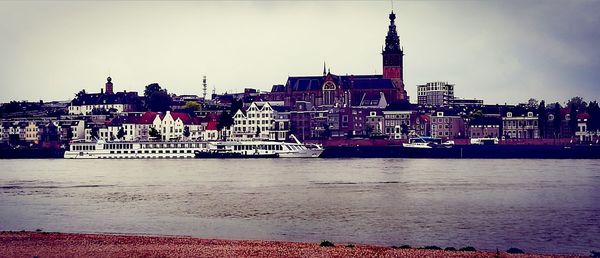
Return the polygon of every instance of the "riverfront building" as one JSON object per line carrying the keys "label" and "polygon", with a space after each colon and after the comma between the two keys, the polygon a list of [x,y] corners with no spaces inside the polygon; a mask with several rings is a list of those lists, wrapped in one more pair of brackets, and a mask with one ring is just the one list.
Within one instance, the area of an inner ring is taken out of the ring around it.
{"label": "riverfront building", "polygon": [[446,82],[431,82],[421,85],[417,85],[417,96],[419,105],[432,106],[447,106],[453,101],[454,97],[454,85]]}

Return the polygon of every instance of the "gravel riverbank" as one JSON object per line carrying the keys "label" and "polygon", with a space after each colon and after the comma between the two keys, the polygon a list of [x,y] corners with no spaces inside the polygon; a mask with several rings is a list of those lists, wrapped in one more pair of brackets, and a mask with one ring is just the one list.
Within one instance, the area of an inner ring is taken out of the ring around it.
{"label": "gravel riverbank", "polygon": [[[275,241],[245,240],[221,240],[174,236],[156,236],[93,234],[52,233],[38,232],[0,232],[0,257],[164,257],[497,257],[496,252],[473,252],[443,251],[416,249],[394,249],[390,247],[373,246],[357,244],[353,247],[348,247],[344,244],[338,244],[334,247],[320,247],[318,243],[306,243]],[[576,257],[578,256],[524,254],[514,254],[500,253],[499,257]]]}

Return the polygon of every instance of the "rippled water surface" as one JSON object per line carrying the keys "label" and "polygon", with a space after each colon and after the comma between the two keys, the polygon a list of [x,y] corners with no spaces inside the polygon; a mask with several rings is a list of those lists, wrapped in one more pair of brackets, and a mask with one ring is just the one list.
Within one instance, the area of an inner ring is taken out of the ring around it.
{"label": "rippled water surface", "polygon": [[600,160],[441,160],[407,159],[277,159],[273,160],[0,160],[0,230],[36,230],[70,232],[101,232],[188,235],[210,238],[241,239],[267,239],[317,242],[322,240],[389,245],[409,244],[415,246],[433,245],[461,247],[470,245],[479,249],[500,250],[516,247],[532,252],[575,253],[584,254],[600,249]]}

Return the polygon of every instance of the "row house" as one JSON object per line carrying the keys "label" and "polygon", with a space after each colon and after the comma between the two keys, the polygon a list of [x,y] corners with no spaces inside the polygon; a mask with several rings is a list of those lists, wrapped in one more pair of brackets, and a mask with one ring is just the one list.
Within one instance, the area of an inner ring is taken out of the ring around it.
{"label": "row house", "polygon": [[535,139],[540,138],[540,133],[538,125],[538,115],[532,111],[513,110],[513,111],[506,111],[502,118],[502,136],[507,139]]}
{"label": "row house", "polygon": [[28,125],[28,122],[22,121],[6,121],[2,123],[2,141],[5,142],[18,142],[25,141],[26,133],[26,129]]}
{"label": "row house", "polygon": [[465,127],[464,119],[461,116],[447,115],[443,112],[437,112],[431,116],[431,136],[440,138],[449,139],[462,138],[466,138]]}
{"label": "row house", "polygon": [[39,128],[40,123],[35,121],[30,121],[26,124],[28,125],[25,128],[25,141],[29,142],[38,143],[39,139],[40,127]]}
{"label": "row house", "polygon": [[411,127],[411,117],[416,112],[409,110],[386,110],[382,111],[384,118],[384,126],[385,134],[389,136],[390,139],[404,139],[408,136],[402,134],[402,125],[406,125],[407,127]]}
{"label": "row house", "polygon": [[[118,138],[119,131],[123,130],[123,137],[119,140],[128,141],[144,141],[153,140],[149,133],[152,129],[156,130],[159,135],[161,141],[170,141],[190,139],[195,140],[205,138],[204,130],[208,123],[203,124],[199,118],[193,118],[185,113],[172,112],[168,111],[163,114],[152,112],[147,112],[139,116],[134,116],[118,117],[103,125],[97,125],[86,127],[86,140],[90,141],[94,140],[92,136],[92,130],[97,130],[98,138],[104,140],[114,140]],[[189,136],[185,137],[185,130],[189,130]],[[217,121],[213,118],[213,122]]]}
{"label": "row house", "polygon": [[473,118],[470,122],[469,120],[468,135],[471,138],[500,138],[502,133],[500,127],[501,129],[502,120],[500,117],[486,116],[481,117]]}
{"label": "row house", "polygon": [[230,139],[239,140],[260,139],[279,140],[283,140],[287,139],[290,129],[290,113],[288,108],[280,106],[273,106],[268,102],[253,102],[244,110],[238,110],[233,116],[234,123],[231,129]]}
{"label": "row house", "polygon": [[384,115],[382,110],[371,110],[366,118],[367,129],[368,127],[369,129],[371,137],[372,136],[384,135]]}

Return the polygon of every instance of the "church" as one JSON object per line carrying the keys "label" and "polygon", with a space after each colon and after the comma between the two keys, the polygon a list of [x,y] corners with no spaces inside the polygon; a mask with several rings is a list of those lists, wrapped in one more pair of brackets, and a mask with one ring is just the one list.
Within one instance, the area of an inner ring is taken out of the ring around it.
{"label": "church", "polygon": [[311,102],[313,106],[322,107],[384,107],[391,103],[408,102],[408,97],[404,88],[403,73],[403,54],[396,28],[395,21],[396,16],[392,11],[389,16],[390,23],[382,53],[383,75],[346,75],[342,76],[332,74],[324,68],[322,76],[289,76],[285,85],[273,85],[269,98],[273,101],[284,101],[286,106],[294,106],[297,101]]}

